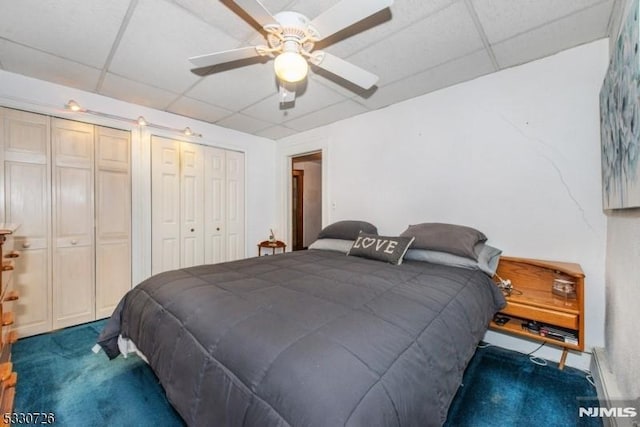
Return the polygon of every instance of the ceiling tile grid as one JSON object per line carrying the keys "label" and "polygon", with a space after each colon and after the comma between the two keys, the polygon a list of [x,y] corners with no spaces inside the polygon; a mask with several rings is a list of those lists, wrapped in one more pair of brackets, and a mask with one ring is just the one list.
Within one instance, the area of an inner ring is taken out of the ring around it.
{"label": "ceiling tile grid", "polygon": [[[606,37],[614,0],[396,0],[391,6],[317,43],[316,47],[378,75],[380,80],[372,89],[364,90],[313,65],[306,80],[297,89],[295,104],[280,105],[278,93],[278,82],[269,58],[240,67],[230,66],[216,73],[194,73],[188,57],[266,43],[264,29],[232,0],[22,0],[0,2],[0,69],[170,112],[276,140],[283,137],[357,115],[506,68],[544,57],[568,48]],[[343,0],[261,0],[264,7],[274,15],[283,10],[297,11],[312,19]]]}
{"label": "ceiling tile grid", "polygon": [[125,16],[130,0],[91,1],[81,0],[21,0],[19,1],[2,1],[0,7],[0,37],[49,53],[53,55],[97,68],[103,66]]}

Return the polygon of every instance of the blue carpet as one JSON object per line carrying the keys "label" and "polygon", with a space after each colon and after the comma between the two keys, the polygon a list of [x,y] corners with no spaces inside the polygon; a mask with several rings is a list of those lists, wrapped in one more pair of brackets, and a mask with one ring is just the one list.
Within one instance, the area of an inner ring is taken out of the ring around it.
{"label": "blue carpet", "polygon": [[[119,358],[109,361],[104,353],[94,354],[91,350],[105,321],[100,321],[20,340],[13,347],[13,360],[18,379],[14,412],[47,412],[55,414],[57,426],[182,426],[183,422],[170,405],[152,370],[137,357]],[[586,381],[584,372],[569,368],[561,371],[554,366],[541,367],[531,363],[526,355],[494,347],[488,347],[477,351],[465,373],[463,383],[450,408],[447,427],[470,426],[540,426],[601,426],[600,419],[578,418],[578,397],[595,396],[595,389]]]}
{"label": "blue carpet", "polygon": [[478,348],[465,372],[462,385],[455,396],[449,411],[446,427],[492,427],[498,425],[502,426],[537,427],[543,425],[547,427],[567,427],[571,426],[602,427],[601,418],[579,418],[579,406],[598,406],[596,390],[586,378],[586,374],[582,371],[569,367],[559,370],[556,363],[548,362],[548,366],[541,366],[531,362],[528,355],[490,346],[485,348]]}
{"label": "blue carpet", "polygon": [[94,354],[91,350],[105,321],[99,321],[42,335],[21,339],[13,346],[12,357],[14,368],[18,375],[14,412],[41,412],[54,413],[57,426],[73,427],[104,426],[179,426],[183,424],[179,416],[170,405],[152,370],[138,357],[118,358],[110,362],[104,353]]}

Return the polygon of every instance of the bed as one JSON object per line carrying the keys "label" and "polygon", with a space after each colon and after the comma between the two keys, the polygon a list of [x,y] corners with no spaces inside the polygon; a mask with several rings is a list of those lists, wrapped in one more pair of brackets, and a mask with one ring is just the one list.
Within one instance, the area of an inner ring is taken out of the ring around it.
{"label": "bed", "polygon": [[130,291],[121,301],[98,340],[110,359],[119,355],[118,336],[131,340],[145,357],[164,388],[170,402],[189,426],[441,426],[466,366],[494,313],[504,305],[504,299],[488,275],[480,270],[406,260],[400,266],[363,257],[347,256],[337,250],[309,250],[176,270],[154,275]]}

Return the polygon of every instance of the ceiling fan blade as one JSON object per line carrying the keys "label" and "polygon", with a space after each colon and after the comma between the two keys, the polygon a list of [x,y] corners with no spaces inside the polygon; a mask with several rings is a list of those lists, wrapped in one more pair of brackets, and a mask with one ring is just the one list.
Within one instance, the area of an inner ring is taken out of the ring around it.
{"label": "ceiling fan blade", "polygon": [[257,22],[263,27],[270,25],[280,26],[278,22],[259,0],[232,0],[245,11]]}
{"label": "ceiling fan blade", "polygon": [[318,31],[323,39],[328,37],[353,24],[393,4],[393,0],[342,0],[329,9],[322,13],[311,21],[311,25]]}
{"label": "ceiling fan blade", "polygon": [[189,61],[197,68],[209,67],[230,62],[254,57],[261,56],[256,47],[245,47],[224,51],[202,55],[189,58]]}
{"label": "ceiling fan blade", "polygon": [[281,104],[290,103],[294,101],[296,94],[296,90],[295,92],[296,87],[295,83],[287,83],[281,81],[279,88],[279,99]]}
{"label": "ceiling fan blade", "polygon": [[355,65],[331,54],[321,51],[315,51],[311,62],[319,67],[360,87],[366,90],[371,88],[378,80],[378,76],[375,75]]}

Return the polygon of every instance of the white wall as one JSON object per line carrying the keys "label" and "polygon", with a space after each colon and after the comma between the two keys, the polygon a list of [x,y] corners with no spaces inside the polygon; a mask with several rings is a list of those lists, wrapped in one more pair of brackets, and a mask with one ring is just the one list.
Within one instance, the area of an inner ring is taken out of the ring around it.
{"label": "white wall", "polygon": [[[621,393],[620,398],[634,399],[640,396],[640,357],[640,342],[637,338],[638,334],[637,320],[640,301],[640,209],[627,209],[607,212],[606,289],[605,347],[607,368],[611,370],[615,379],[613,387]],[[620,23],[628,12],[631,1],[625,0],[616,4],[612,36],[610,40],[610,49],[612,54],[617,39]]]}
{"label": "white wall", "polygon": [[[599,113],[598,96],[607,65],[607,41],[603,40],[575,48],[547,58],[486,76],[372,112],[280,140],[278,147],[281,168],[287,165],[282,156],[289,155],[298,147],[324,147],[326,168],[325,224],[342,219],[363,219],[377,224],[380,233],[398,234],[412,223],[432,221],[457,223],[476,227],[489,236],[489,243],[502,249],[508,255],[580,263],[586,275],[586,347],[601,346],[604,342],[604,268],[606,221],[601,205]],[[490,332],[486,338],[491,342],[529,352],[538,344]],[[588,367],[588,355],[571,354],[567,364]],[[561,352],[555,349],[543,349],[537,354],[557,361]]]}
{"label": "white wall", "polygon": [[[151,222],[150,199],[150,134],[156,134],[182,140],[246,152],[246,252],[249,257],[257,255],[257,242],[265,239],[276,217],[275,176],[275,150],[273,141],[177,115],[50,83],[0,70],[0,105],[15,108],[113,127],[131,130],[132,134],[133,240],[133,282],[137,283],[151,274],[151,243],[150,226]],[[63,107],[72,98],[88,110],[134,119],[141,115],[150,123],[181,130],[188,126],[194,131],[202,134],[201,138],[187,137],[176,132],[164,131],[153,128],[139,128],[135,124],[88,114],[67,112]]]}

